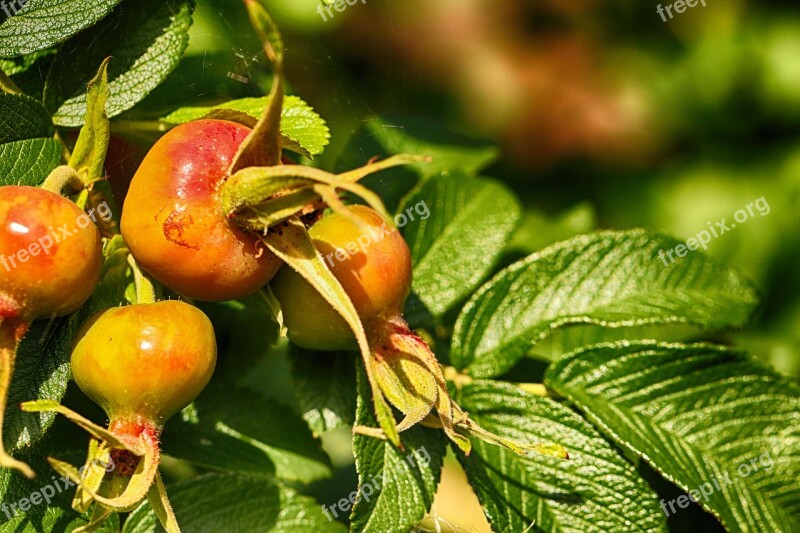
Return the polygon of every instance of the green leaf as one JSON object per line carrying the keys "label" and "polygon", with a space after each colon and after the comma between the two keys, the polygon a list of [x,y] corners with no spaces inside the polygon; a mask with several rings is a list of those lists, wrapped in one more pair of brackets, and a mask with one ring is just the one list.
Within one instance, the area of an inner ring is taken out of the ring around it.
{"label": "green leaf", "polygon": [[[322,533],[342,533],[347,530],[342,524],[327,520],[316,502],[268,479],[238,474],[208,474],[166,487],[182,533],[194,533],[224,531],[292,533],[307,533],[311,531]],[[156,533],[164,531],[149,504],[145,503],[131,514],[122,529],[123,533]]]}
{"label": "green leaf", "polygon": [[344,352],[338,353],[308,351],[291,344],[289,351],[295,393],[304,418],[313,432],[320,434],[330,430],[353,425],[356,406],[356,396],[355,359],[352,353]]}
{"label": "green leaf", "polygon": [[48,48],[85,28],[87,28],[107,15],[121,0],[27,0],[24,7],[15,15],[7,18],[0,25],[0,57],[13,57],[38,51]]}
{"label": "green leaf", "polygon": [[409,154],[433,157],[432,163],[412,165],[410,168],[423,177],[436,176],[446,172],[462,171],[469,175],[475,175],[499,157],[499,150],[495,147],[453,134],[426,120],[404,119],[373,117],[365,121],[362,127],[351,140],[342,157],[337,163],[337,169],[343,171],[360,166],[375,156],[386,157],[396,154]]}
{"label": "green leaf", "polygon": [[625,461],[593,427],[569,409],[549,399],[531,395],[509,384],[476,380],[463,388],[459,399],[462,406],[484,428],[519,442],[554,442],[566,447],[570,457],[566,460],[538,454],[525,458],[503,448],[474,439],[474,452],[467,457],[457,454],[494,530],[500,532],[510,531],[603,533],[611,531],[665,531],[665,521],[654,493],[632,465]]}
{"label": "green leaf", "polygon": [[0,144],[40,137],[52,137],[55,131],[48,112],[38,101],[28,96],[17,94],[0,93]]}
{"label": "green leaf", "polygon": [[239,385],[252,374],[257,365],[267,357],[275,354],[272,351],[278,337],[278,329],[272,318],[272,312],[262,294],[257,293],[238,300],[223,302],[197,302],[197,306],[207,315],[214,325],[218,350],[218,360],[214,375],[215,382],[220,383],[225,382],[234,385]]}
{"label": "green leaf", "polygon": [[384,158],[397,154],[409,154],[432,157],[432,161],[386,171],[366,179],[362,183],[380,194],[388,208],[394,209],[419,180],[449,172],[455,173],[461,171],[472,177],[499,157],[499,150],[493,146],[444,130],[438,123],[422,119],[371,117],[366,120],[349,141],[335,164],[336,172],[343,172],[359,167],[375,157]]}
{"label": "green leaf", "polygon": [[183,421],[175,419],[166,426],[163,448],[165,454],[209,468],[241,472],[307,483],[331,476],[330,462],[302,419],[289,408],[254,391],[225,386],[217,389],[209,389],[196,400],[193,410],[184,413]]}
{"label": "green leaf", "polygon": [[0,59],[0,68],[6,75],[11,76],[27,71],[31,67],[40,59],[47,56],[56,54],[56,49],[47,49],[28,54],[23,56],[5,59]]}
{"label": "green leaf", "polygon": [[[330,133],[325,121],[303,100],[295,96],[285,96],[282,110],[281,129],[283,136],[283,147],[310,157],[321,154],[329,143]],[[203,118],[215,118],[239,121],[253,128],[268,102],[268,96],[259,98],[245,98],[226,102],[215,106],[203,107],[183,107],[162,118],[166,123],[179,124]]]}
{"label": "green leaf", "polygon": [[86,85],[95,75],[102,61],[112,55],[108,70],[109,92],[106,112],[110,118],[130,108],[157,87],[176,66],[188,43],[188,29],[191,24],[192,2],[188,0],[142,0],[138,2],[125,2],[99,23],[74,37],[61,46],[47,79],[44,97],[45,105],[54,112],[53,121],[60,126],[76,127],[83,125],[87,104]]}
{"label": "green leaf", "polygon": [[[546,375],[546,384],[577,405],[593,423],[617,443],[644,459],[663,475],[698,500],[699,504],[719,518],[729,531],[797,531],[800,525],[800,388],[796,382],[775,373],[744,353],[706,344],[691,345],[621,342],[590,347],[565,356],[549,368]],[[666,513],[680,512],[680,506],[663,501]]]}
{"label": "green leaf", "polygon": [[86,305],[86,314],[89,316],[124,303],[134,303],[125,299],[126,290],[133,290],[134,280],[128,261],[129,251],[121,235],[116,235],[110,239],[104,239],[103,248],[104,261],[102,267],[98,284],[95,288],[91,298]]}
{"label": "green leaf", "polygon": [[0,144],[0,185],[38,185],[42,183],[53,169],[59,164],[62,150],[61,143],[52,138],[36,138]]}
{"label": "green leaf", "polygon": [[678,244],[678,240],[641,230],[619,232],[603,232],[582,236],[557,244],[512,265],[483,286],[466,305],[456,323],[451,355],[454,366],[478,377],[488,377],[501,374],[513,366],[534,344],[548,335],[555,328],[570,324],[593,324],[611,327],[656,324],[688,323],[711,329],[745,324],[757,302],[755,290],[736,271],[720,267],[701,253],[694,252],[666,267],[659,257],[659,251],[672,249]]}
{"label": "green leaf", "polygon": [[435,316],[442,315],[458,302],[471,294],[489,273],[503,249],[520,216],[520,206],[512,192],[495,180],[470,177],[462,172],[443,174],[429,180],[407,197],[398,210],[395,221],[407,219],[409,223],[401,228],[411,250],[414,267],[413,289],[420,299]]}
{"label": "green leaf", "polygon": [[108,94],[108,82],[107,69],[110,57],[103,61],[97,74],[89,83],[87,93],[87,110],[85,119],[68,164],[76,170],[86,184],[99,180],[103,177],[104,164],[110,138],[110,125],[105,110]]}
{"label": "green leaf", "polygon": [[[334,511],[347,511],[351,500],[355,501],[351,516],[352,530],[362,533],[406,533],[421,521],[431,506],[441,474],[446,446],[444,432],[418,425],[402,433],[405,450],[400,450],[387,441],[356,434],[353,443],[359,480],[358,488],[348,495],[348,503],[339,503]],[[365,374],[359,364],[356,424],[373,427],[377,425],[369,397],[370,393]]]}
{"label": "green leaf", "polygon": [[21,343],[18,352],[7,405],[3,430],[6,448],[11,452],[27,447],[42,438],[56,416],[51,413],[24,413],[19,408],[20,402],[42,399],[60,401],[65,393],[70,377],[69,359],[71,351],[72,338],[81,323],[80,317],[75,313],[69,317],[52,320],[39,320],[34,322]]}

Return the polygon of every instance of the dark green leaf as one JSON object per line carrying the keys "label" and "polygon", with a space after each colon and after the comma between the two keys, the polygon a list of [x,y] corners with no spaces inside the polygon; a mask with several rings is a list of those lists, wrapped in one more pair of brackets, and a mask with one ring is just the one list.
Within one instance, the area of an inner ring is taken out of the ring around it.
{"label": "dark green leaf", "polygon": [[408,223],[401,228],[411,250],[414,266],[413,288],[418,297],[435,316],[442,315],[458,302],[470,295],[485,278],[501,253],[519,218],[520,207],[512,192],[496,181],[482,178],[473,178],[462,172],[443,174],[429,180],[407,197],[402,204],[395,219],[400,225],[404,219]]}
{"label": "dark green leaf", "polygon": [[431,156],[433,161],[388,170],[366,178],[361,182],[379,193],[390,210],[398,206],[402,197],[412,189],[418,180],[448,172],[462,171],[469,175],[475,175],[498,157],[499,151],[495,147],[446,131],[438,123],[420,119],[373,117],[368,119],[349,141],[335,165],[336,171],[341,172],[360,167],[375,157],[383,158],[402,153]]}
{"label": "dark green leaf", "polygon": [[[281,129],[283,136],[283,147],[310,157],[322,153],[329,142],[330,136],[329,130],[324,120],[303,100],[295,96],[286,96],[282,110]],[[179,124],[202,118],[214,118],[236,120],[253,128],[268,102],[268,96],[259,98],[243,98],[208,107],[183,107],[162,118],[168,123]]]}
{"label": "dark green leaf", "polygon": [[6,18],[0,25],[0,57],[13,57],[42,50],[62,41],[81,30],[90,26],[108,14],[121,0],[28,0],[23,8],[16,15]]}
{"label": "dark green leaf", "polygon": [[[166,487],[179,524],[183,533],[231,532],[286,533],[341,533],[347,530],[342,524],[326,519],[317,503],[313,500],[267,479],[237,474],[209,474]],[[123,528],[123,533],[159,533],[164,532],[149,504],[143,504],[130,515]]]}
{"label": "dark green leaf", "polygon": [[661,531],[665,529],[665,521],[654,493],[631,465],[625,461],[593,427],[569,409],[549,399],[531,395],[512,385],[487,381],[473,383],[464,387],[459,398],[465,410],[484,428],[516,441],[532,443],[547,442],[560,444],[568,450],[570,458],[565,460],[539,454],[524,458],[506,449],[473,439],[475,447],[470,457],[458,456],[494,530],[498,532],[512,531],[601,533],[621,531]]}
{"label": "dark green leaf", "polygon": [[434,159],[431,163],[417,164],[410,167],[421,176],[426,177],[434,176],[447,172],[462,171],[470,175],[475,175],[497,158],[500,152],[497,148],[442,130],[441,126],[423,120],[385,118],[375,117],[365,121],[363,126],[351,140],[337,166],[342,171],[361,166],[375,156],[386,157],[397,154],[427,155]]}
{"label": "dark green leaf", "polygon": [[42,137],[52,137],[54,133],[54,128],[47,110],[36,100],[25,95],[0,93],[0,144],[21,140]]}
{"label": "dark green leaf", "polygon": [[[547,370],[546,384],[574,403],[614,441],[647,461],[667,478],[698,500],[699,504],[717,516],[730,531],[799,531],[800,524],[800,388],[796,382],[778,375],[745,354],[721,347],[704,344],[692,345],[620,342],[593,346],[563,357]],[[666,513],[680,512],[681,507],[663,501]]]}
{"label": "dark green leaf", "polygon": [[210,468],[277,477],[282,479],[307,483],[327,477],[331,474],[330,462],[302,419],[289,408],[254,391],[226,386],[217,389],[207,389],[195,402],[194,409],[183,413],[183,420],[173,420],[167,425],[163,446],[166,454]]}
{"label": "dark green leaf", "polygon": [[62,150],[61,143],[52,138],[36,138],[0,144],[0,185],[38,185],[42,183],[53,169],[59,164]]}
{"label": "dark green leaf", "polygon": [[0,59],[0,68],[6,75],[11,76],[27,71],[32,66],[40,59],[46,56],[53,55],[56,53],[56,49],[49,49],[39,51],[19,57],[4,59]]}
{"label": "dark green leaf", "polygon": [[218,349],[218,360],[214,378],[216,382],[227,382],[235,385],[239,384],[251,374],[256,365],[271,353],[278,337],[278,329],[272,317],[272,312],[260,292],[239,300],[216,303],[197,302],[198,307],[205,312],[214,325]]}
{"label": "dark green leaf", "polygon": [[23,413],[19,408],[20,402],[41,399],[49,399],[60,401],[66,391],[70,376],[69,358],[71,350],[72,338],[81,322],[80,316],[74,314],[70,317],[35,321],[25,336],[18,350],[16,365],[11,384],[3,429],[6,446],[10,451],[18,450],[28,446],[40,439],[56,417],[51,413]]}
{"label": "dark green leaf", "polygon": [[[360,435],[354,435],[354,448],[359,481],[358,489],[347,495],[347,502],[341,499],[334,510],[347,512],[349,504],[355,501],[351,516],[352,530],[364,533],[406,533],[419,523],[430,508],[441,474],[446,447],[444,433],[440,430],[429,429],[418,425],[401,434],[404,450],[399,450],[387,441]],[[377,427],[365,374],[359,364],[356,424]]]}
{"label": "dark green leaf", "polygon": [[499,274],[477,292],[463,310],[456,324],[451,357],[455,366],[477,377],[488,377],[501,374],[512,366],[538,341],[549,335],[552,329],[571,324],[595,324],[609,327],[654,324],[688,323],[711,329],[729,326],[741,326],[747,321],[757,302],[757,296],[752,286],[735,271],[720,267],[700,252],[692,252],[667,267],[659,258],[659,251],[673,249],[679,242],[671,238],[641,230],[605,232],[582,236],[557,244],[514,264]]}
{"label": "dark green leaf", "polygon": [[86,111],[86,85],[95,75],[103,59],[112,56],[109,66],[109,94],[106,110],[110,118],[130,108],[152,91],[175,68],[188,43],[188,29],[191,24],[192,2],[188,0],[142,0],[137,2],[125,2],[101,22],[65,42],[57,54],[47,80],[44,97],[45,105],[54,112],[53,120],[57,125],[76,127],[82,125]]}
{"label": "dark green leaf", "polygon": [[312,431],[318,434],[334,429],[353,425],[356,406],[356,389],[355,367],[356,361],[353,353],[314,352],[291,345],[289,354],[295,391],[305,419]]}

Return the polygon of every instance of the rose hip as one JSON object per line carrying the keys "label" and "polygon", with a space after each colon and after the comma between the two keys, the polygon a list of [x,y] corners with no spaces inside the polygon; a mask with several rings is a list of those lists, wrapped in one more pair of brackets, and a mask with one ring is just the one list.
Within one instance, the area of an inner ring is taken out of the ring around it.
{"label": "rose hip", "polygon": [[121,231],[135,260],[158,281],[189,297],[201,300],[218,301],[240,298],[258,290],[272,278],[282,263],[263,247],[257,236],[250,235],[227,219],[220,206],[217,190],[228,177],[229,167],[240,145],[251,130],[237,123],[219,120],[199,120],[181,125],[168,132],[152,147],[133,178],[123,208],[121,223]]}

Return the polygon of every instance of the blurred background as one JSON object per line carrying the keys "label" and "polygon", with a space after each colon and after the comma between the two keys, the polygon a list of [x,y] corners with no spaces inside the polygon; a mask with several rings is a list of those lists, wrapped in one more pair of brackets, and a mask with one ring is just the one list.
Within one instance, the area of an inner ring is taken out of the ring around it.
{"label": "blurred background", "polygon": [[[325,10],[320,0],[273,0],[270,5],[285,35],[290,91],[302,96],[329,122],[332,144],[317,164],[336,169],[339,152],[362,131],[369,117],[381,116],[388,125],[423,119],[500,148],[502,157],[483,174],[505,181],[523,199],[527,212],[516,246],[525,254],[559,239],[598,228],[649,227],[686,239],[725,217],[730,226],[735,212],[763,197],[769,213],[758,212],[710,243],[707,253],[747,274],[761,290],[764,303],[750,328],[716,339],[741,345],[787,375],[800,376],[800,7],[796,1],[707,0],[665,22],[656,10],[659,3],[628,0],[359,0],[341,10]],[[264,95],[270,71],[239,5],[229,0],[198,0],[187,57],[164,85],[116,123],[111,174],[130,175],[146,151],[147,132],[138,131],[139,120],[164,115],[179,105],[206,104],[240,97]],[[450,461],[429,520],[419,528],[430,531],[490,531],[455,461]],[[334,502],[357,484],[347,434],[324,436],[339,471],[335,478],[312,488],[321,502]],[[674,531],[716,531],[716,520],[695,508],[669,518]],[[287,374],[279,358],[267,372],[279,392]],[[653,483],[662,496],[676,497],[678,490],[652,475]]]}

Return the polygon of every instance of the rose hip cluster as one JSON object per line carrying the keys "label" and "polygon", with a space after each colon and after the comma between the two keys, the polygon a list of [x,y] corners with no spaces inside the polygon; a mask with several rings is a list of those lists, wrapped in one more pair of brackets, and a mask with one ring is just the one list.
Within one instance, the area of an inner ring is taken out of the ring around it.
{"label": "rose hip cluster", "polygon": [[[517,446],[479,428],[450,399],[440,365],[426,343],[406,326],[401,313],[411,285],[411,253],[376,194],[356,182],[372,172],[425,158],[398,156],[338,175],[294,164],[281,156],[282,54],[274,25],[259,2],[244,3],[276,72],[265,113],[252,129],[231,119],[200,119],[173,128],[153,145],[132,179],[122,210],[119,236],[105,243],[95,224],[75,224],[88,217],[83,208],[100,174],[89,180],[69,166],[56,168],[42,187],[0,186],[0,257],[16,258],[12,268],[0,269],[0,428],[19,346],[33,319],[67,316],[83,307],[109,272],[135,280],[135,297],[130,304],[107,302],[108,293],[87,307],[107,307],[86,321],[73,339],[71,363],[75,383],[108,414],[108,426],[100,426],[54,401],[40,400],[23,403],[22,409],[29,412],[58,412],[93,435],[83,470],[50,457],[51,466],[78,486],[72,506],[82,514],[93,508],[92,521],[80,531],[97,530],[112,513],[130,512],[148,497],[161,524],[170,533],[180,531],[158,471],[162,428],[169,418],[191,403],[210,382],[218,356],[213,325],[200,310],[179,298],[206,301],[234,300],[262,290],[275,295],[291,342],[310,349],[331,351],[355,349],[361,351],[380,428],[356,427],[354,431],[390,440],[401,447],[399,433],[418,423],[440,428],[468,454],[471,435],[518,450]],[[0,433],[0,467],[11,467],[32,478],[33,470],[6,453]],[[104,103],[106,61],[90,87],[89,98]],[[121,245],[131,268],[120,275],[120,268],[104,268],[104,261],[114,261]],[[344,205],[340,192],[356,194],[373,207]],[[52,243],[53,228],[72,228]],[[112,473],[96,469],[112,460],[117,467]],[[405,416],[397,424],[387,400]],[[162,287],[176,297],[156,301]],[[90,108],[86,119],[108,124],[105,115],[92,118]],[[60,195],[69,184],[76,200]],[[369,246],[347,246],[363,240],[369,234]]]}
{"label": "rose hip cluster", "polygon": [[[198,120],[172,129],[153,145],[133,178],[122,209],[121,230],[139,286],[139,279],[154,280],[181,297],[206,301],[238,299],[264,288],[270,282],[282,306],[290,338],[299,345],[324,351],[355,347],[352,329],[311,285],[270,251],[261,236],[243,228],[221,208],[220,188],[231,175],[231,163],[252,130],[238,123],[222,120]],[[157,301],[152,296],[100,312],[86,321],[74,338],[71,362],[74,379],[82,391],[105,410],[109,422],[106,430],[55,402],[39,401],[23,404],[24,411],[58,411],[91,432],[103,444],[90,450],[87,466],[109,454],[120,467],[109,476],[127,478],[131,486],[111,497],[75,478],[81,492],[109,512],[121,512],[140,502],[157,480],[159,440],[165,421],[196,398],[210,380],[216,364],[215,334],[209,319],[195,307],[177,299]],[[103,240],[96,226],[75,223],[87,214],[69,198],[42,188],[22,186],[0,186],[0,255],[26,258],[0,274],[0,329],[2,333],[2,402],[4,406],[18,346],[33,319],[66,316],[78,310],[88,301],[98,283],[103,263]],[[367,327],[381,317],[398,316],[411,285],[410,251],[398,231],[373,209],[360,206],[322,217],[309,233],[320,253],[334,252],[369,229],[381,236],[371,246],[332,264],[331,269]],[[31,477],[35,473],[0,448],[0,465],[15,468]],[[38,245],[62,225],[72,231],[46,248]],[[50,463],[62,474],[75,476],[70,466],[53,459]],[[316,201],[315,211],[321,213],[325,204]],[[149,478],[145,484],[131,481],[136,478]],[[319,217],[306,218],[310,227]]]}

